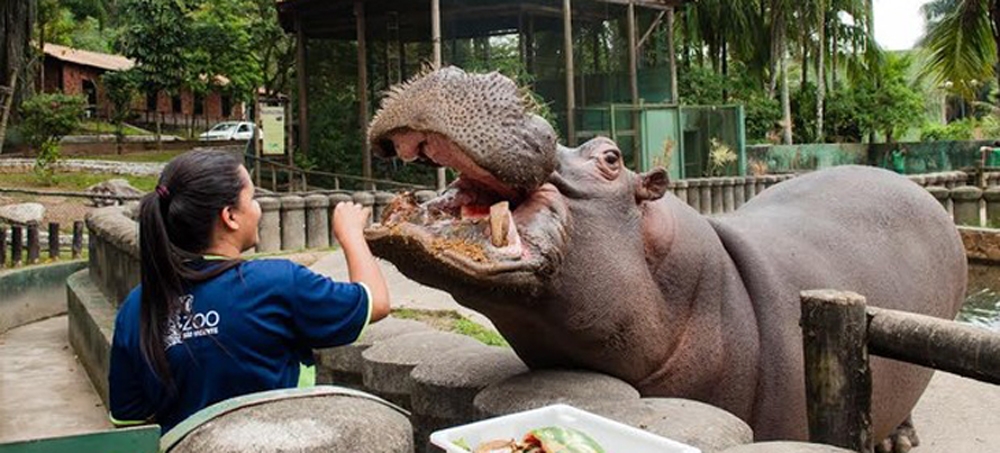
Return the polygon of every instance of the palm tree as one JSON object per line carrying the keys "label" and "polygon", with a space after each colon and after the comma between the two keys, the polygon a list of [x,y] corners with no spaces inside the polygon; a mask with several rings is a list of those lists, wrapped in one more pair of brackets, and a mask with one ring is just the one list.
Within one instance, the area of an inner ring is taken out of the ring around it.
{"label": "palm tree", "polygon": [[949,82],[961,94],[970,100],[974,94],[974,87],[981,81],[994,77],[1000,82],[1000,72],[997,68],[1000,49],[1000,0],[934,0],[921,7],[928,24],[921,44],[929,54],[928,63],[921,75],[930,75],[937,85]]}

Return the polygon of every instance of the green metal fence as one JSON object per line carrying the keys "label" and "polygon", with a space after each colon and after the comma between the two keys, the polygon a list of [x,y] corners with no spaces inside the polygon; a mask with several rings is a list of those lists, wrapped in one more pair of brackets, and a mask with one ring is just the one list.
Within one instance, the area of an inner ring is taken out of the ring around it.
{"label": "green metal fence", "polygon": [[[606,106],[581,108],[577,109],[579,129],[577,136],[579,143],[597,136],[606,136],[616,141],[622,151],[629,166],[637,171],[645,171],[657,166],[667,167],[672,179],[679,179],[712,176],[746,175],[745,114],[742,106],[680,106],[669,104],[642,104],[636,107],[629,104],[611,104]],[[713,165],[711,151],[727,148],[732,161],[725,165]]]}

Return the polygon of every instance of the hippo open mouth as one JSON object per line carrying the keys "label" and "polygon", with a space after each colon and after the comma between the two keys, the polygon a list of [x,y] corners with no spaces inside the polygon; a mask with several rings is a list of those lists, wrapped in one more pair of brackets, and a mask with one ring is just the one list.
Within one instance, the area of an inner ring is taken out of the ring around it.
{"label": "hippo open mouth", "polygon": [[521,284],[528,275],[543,273],[549,266],[564,233],[566,210],[561,195],[552,184],[544,183],[532,190],[506,183],[471,159],[466,151],[442,134],[403,129],[380,138],[384,154],[394,154],[404,161],[451,168],[461,175],[439,196],[420,203],[413,193],[405,193],[396,197],[384,211],[379,222],[365,233],[376,254],[397,262],[389,256],[407,254],[417,267],[443,265],[477,280],[494,279],[498,284],[517,279]]}

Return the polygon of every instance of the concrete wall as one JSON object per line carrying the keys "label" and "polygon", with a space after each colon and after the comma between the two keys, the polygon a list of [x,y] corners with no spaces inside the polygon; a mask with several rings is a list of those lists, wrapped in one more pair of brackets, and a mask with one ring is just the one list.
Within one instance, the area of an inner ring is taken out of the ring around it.
{"label": "concrete wall", "polygon": [[12,328],[61,314],[66,312],[65,295],[65,284],[67,277],[85,267],[86,263],[82,261],[69,262],[0,272],[0,331],[0,335]]}

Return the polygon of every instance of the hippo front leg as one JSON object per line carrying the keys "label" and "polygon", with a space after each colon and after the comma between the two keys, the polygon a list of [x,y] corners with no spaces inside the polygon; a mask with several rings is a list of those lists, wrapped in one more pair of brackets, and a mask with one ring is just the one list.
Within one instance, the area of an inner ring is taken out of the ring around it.
{"label": "hippo front leg", "polygon": [[877,445],[875,449],[876,453],[908,453],[914,447],[918,446],[920,442],[912,422],[912,414],[894,430],[892,434]]}

